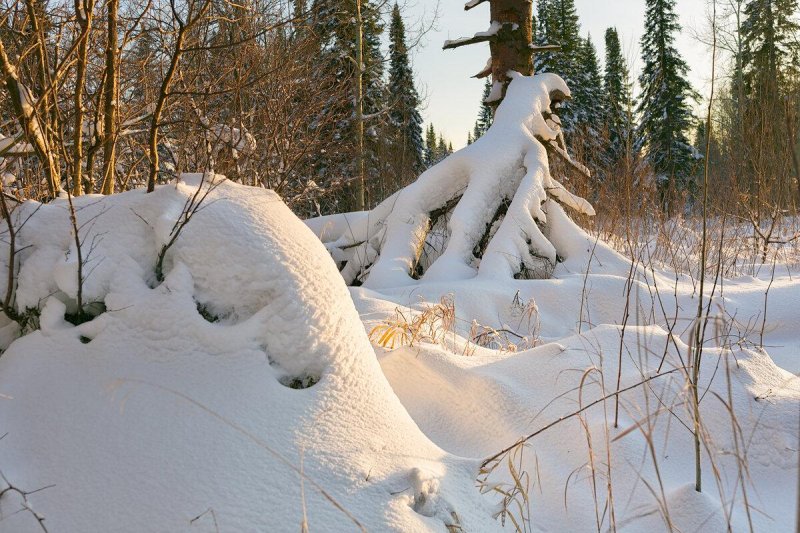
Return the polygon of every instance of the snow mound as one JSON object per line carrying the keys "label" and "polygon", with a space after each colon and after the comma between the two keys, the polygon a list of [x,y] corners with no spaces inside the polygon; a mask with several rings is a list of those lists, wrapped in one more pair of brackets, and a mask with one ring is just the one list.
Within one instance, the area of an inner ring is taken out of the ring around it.
{"label": "snow mound", "polygon": [[[498,527],[487,504],[473,487],[477,461],[460,459],[441,450],[422,434],[385,380],[342,279],[322,244],[272,192],[237,185],[215,176],[193,175],[148,195],[138,190],[110,197],[84,197],[75,201],[86,256],[84,296],[96,318],[76,326],[64,320],[76,302],[77,268],[65,201],[20,206],[14,216],[21,222],[18,309],[41,308],[40,329],[15,340],[0,358],[0,466],[7,492],[0,500],[0,531],[38,531],[40,517],[51,531],[297,531],[305,521],[311,530],[427,531],[457,524],[476,532]],[[162,284],[156,280],[155,263],[184,207],[199,189],[210,192],[167,253]]]}
{"label": "snow mound", "polygon": [[[776,367],[766,354],[750,350],[722,351],[710,348],[704,356],[701,387],[705,394],[701,409],[708,440],[702,451],[704,492],[695,492],[690,409],[686,404],[686,384],[678,368],[688,348],[678,340],[674,343],[660,327],[629,327],[624,339],[620,376],[622,390],[655,375],[665,353],[664,373],[645,386],[633,388],[621,395],[619,428],[613,428],[615,400],[600,401],[582,414],[559,423],[559,419],[614,392],[618,368],[621,327],[606,325],[523,352],[503,353],[474,346],[471,356],[463,356],[459,345],[455,350],[428,344],[381,353],[380,363],[394,390],[422,430],[443,449],[462,456],[487,457],[555,422],[554,426],[529,440],[515,468],[529,477],[530,515],[534,531],[728,531],[747,531],[751,520],[755,531],[792,531],[794,515],[787,511],[796,505],[798,410],[800,403],[800,379]],[[506,455],[488,478],[489,487],[511,482]],[[735,423],[727,407],[728,403],[736,411]],[[747,460],[746,474],[741,469],[740,458]],[[748,498],[749,516],[742,498]]]}
{"label": "snow mound", "polygon": [[551,219],[566,218],[561,206],[591,217],[595,212],[589,203],[568,191],[550,172],[548,149],[570,159],[559,143],[563,140],[558,119],[554,114],[554,101],[570,97],[569,88],[559,76],[548,73],[528,77],[514,72],[505,98],[498,108],[492,125],[484,136],[426,171],[413,183],[388,198],[368,213],[340,214],[306,222],[324,242],[341,269],[345,282],[378,290],[413,285],[420,279],[431,282],[470,279],[548,278],[558,262],[568,257],[568,246],[559,248],[557,239],[569,241],[582,233],[557,234],[550,226]]}

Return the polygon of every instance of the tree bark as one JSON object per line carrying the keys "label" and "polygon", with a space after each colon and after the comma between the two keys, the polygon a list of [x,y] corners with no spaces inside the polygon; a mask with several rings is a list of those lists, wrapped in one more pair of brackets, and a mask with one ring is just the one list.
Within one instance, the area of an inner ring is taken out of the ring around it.
{"label": "tree bark", "polygon": [[72,194],[77,197],[83,194],[82,174],[83,154],[83,105],[82,101],[88,56],[88,37],[91,26],[94,4],[93,0],[75,0],[76,17],[81,28],[79,39],[78,55],[76,69],[75,93],[74,98],[75,106],[73,160],[73,175]]}
{"label": "tree bark", "polygon": [[356,51],[355,100],[355,111],[357,151],[357,168],[356,197],[356,209],[359,211],[365,210],[366,205],[365,165],[364,150],[364,128],[363,105],[363,24],[361,9],[361,0],[356,0]]}
{"label": "tree bark", "polygon": [[105,70],[104,93],[105,97],[104,110],[103,171],[102,194],[106,195],[113,194],[115,187],[115,175],[116,157],[115,153],[118,91],[117,84],[117,65],[118,61],[117,32],[117,25],[119,0],[108,0],[107,26],[107,41],[105,55]]}
{"label": "tree bark", "polygon": [[35,108],[37,104],[29,90],[20,80],[16,66],[11,63],[5,50],[2,40],[0,40],[0,72],[3,76],[8,93],[15,113],[28,141],[32,144],[34,149],[44,168],[47,179],[48,191],[51,197],[56,197],[60,187],[60,170],[54,153],[48,141],[45,130],[37,116]]}
{"label": "tree bark", "polygon": [[491,21],[503,24],[502,28],[490,43],[493,82],[502,84],[502,91],[497,103],[504,97],[510,80],[507,72],[514,71],[527,76],[534,75],[533,55],[531,45],[533,40],[532,25],[532,0],[491,0],[490,7]]}

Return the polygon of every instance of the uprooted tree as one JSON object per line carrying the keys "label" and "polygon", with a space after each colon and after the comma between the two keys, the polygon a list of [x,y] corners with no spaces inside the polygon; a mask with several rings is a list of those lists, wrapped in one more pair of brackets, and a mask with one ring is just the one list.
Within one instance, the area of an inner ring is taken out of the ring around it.
{"label": "uprooted tree", "polygon": [[547,219],[564,216],[562,206],[591,217],[595,212],[588,202],[570,193],[551,174],[548,155],[562,160],[560,167],[588,178],[589,170],[569,157],[556,113],[558,104],[571,96],[565,82],[553,73],[534,76],[532,56],[537,50],[552,49],[556,46],[537,47],[532,44],[532,2],[524,0],[471,0],[464,8],[468,10],[486,1],[491,4],[491,26],[474,37],[445,42],[445,49],[489,41],[492,58],[477,77],[493,76],[493,88],[486,102],[496,107],[494,121],[489,131],[476,142],[455,153],[422,174],[415,182],[395,193],[370,211],[323,217],[308,221],[308,225],[319,235],[339,265],[346,282],[375,288],[408,285],[416,279],[464,279],[476,276],[532,278],[550,277],[560,256]]}

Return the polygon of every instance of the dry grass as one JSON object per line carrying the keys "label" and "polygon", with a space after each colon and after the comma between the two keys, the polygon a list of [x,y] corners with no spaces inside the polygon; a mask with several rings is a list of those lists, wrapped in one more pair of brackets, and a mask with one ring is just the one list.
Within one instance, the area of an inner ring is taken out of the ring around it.
{"label": "dry grass", "polygon": [[456,334],[454,329],[456,318],[454,298],[450,295],[444,295],[437,304],[424,305],[421,312],[410,311],[404,312],[397,308],[393,317],[371,329],[369,336],[370,340],[380,346],[387,349],[393,349],[404,346],[413,346],[421,342],[427,342],[435,344],[444,343],[447,333]]}

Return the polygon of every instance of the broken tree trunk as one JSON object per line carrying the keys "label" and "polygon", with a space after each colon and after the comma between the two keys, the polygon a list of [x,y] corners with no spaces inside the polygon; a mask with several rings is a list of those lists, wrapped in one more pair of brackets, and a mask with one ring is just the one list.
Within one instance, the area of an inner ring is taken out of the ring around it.
{"label": "broken tree trunk", "polygon": [[500,31],[495,39],[490,42],[493,82],[501,84],[500,99],[504,98],[510,81],[509,73],[513,71],[527,76],[534,75],[533,58],[530,47],[533,40],[532,29],[532,1],[516,0],[492,0],[490,5],[491,23],[499,22],[505,31]]}

